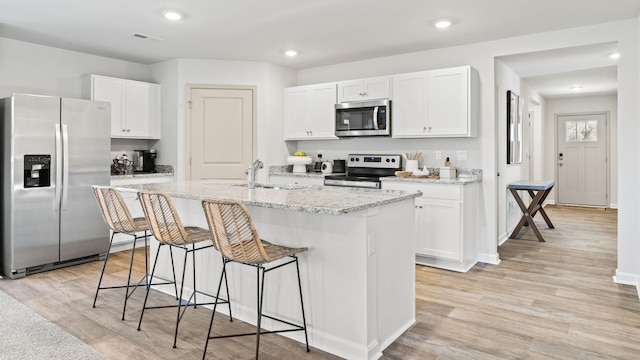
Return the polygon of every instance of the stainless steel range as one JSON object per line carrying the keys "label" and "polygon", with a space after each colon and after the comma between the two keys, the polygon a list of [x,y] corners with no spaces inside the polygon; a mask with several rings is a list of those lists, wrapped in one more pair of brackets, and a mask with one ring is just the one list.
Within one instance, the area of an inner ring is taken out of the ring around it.
{"label": "stainless steel range", "polygon": [[374,188],[379,189],[381,186],[380,177],[390,176],[394,176],[396,171],[402,170],[402,164],[401,155],[358,154],[350,154],[347,158],[346,175],[335,175],[325,176],[324,185],[331,186],[342,186],[353,187]]}

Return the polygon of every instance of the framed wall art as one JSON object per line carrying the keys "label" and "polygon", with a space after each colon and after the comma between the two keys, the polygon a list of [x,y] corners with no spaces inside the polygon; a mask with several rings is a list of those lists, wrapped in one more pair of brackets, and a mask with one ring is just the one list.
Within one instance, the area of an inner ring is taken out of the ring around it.
{"label": "framed wall art", "polygon": [[507,93],[507,164],[518,164],[522,162],[522,129],[523,131],[522,118],[523,105],[524,101],[517,94],[510,90]]}

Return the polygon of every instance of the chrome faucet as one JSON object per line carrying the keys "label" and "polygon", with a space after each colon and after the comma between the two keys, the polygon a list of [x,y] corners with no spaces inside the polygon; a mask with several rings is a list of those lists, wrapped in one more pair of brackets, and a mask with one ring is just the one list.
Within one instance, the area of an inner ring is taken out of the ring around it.
{"label": "chrome faucet", "polygon": [[252,190],[255,186],[255,180],[256,174],[258,170],[263,168],[263,166],[264,166],[262,161],[258,159],[251,165],[250,166],[246,172],[248,181],[248,188]]}

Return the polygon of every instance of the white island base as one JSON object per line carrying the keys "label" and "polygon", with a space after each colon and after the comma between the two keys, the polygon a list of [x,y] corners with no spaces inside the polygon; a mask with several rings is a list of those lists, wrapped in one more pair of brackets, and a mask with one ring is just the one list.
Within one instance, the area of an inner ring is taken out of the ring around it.
{"label": "white island base", "polygon": [[[261,238],[279,244],[295,247],[308,247],[309,251],[299,255],[304,303],[311,346],[341,357],[351,359],[376,359],[382,357],[382,351],[394,341],[415,322],[415,277],[413,236],[414,222],[414,202],[412,198],[392,203],[338,215],[254,206],[247,206]],[[265,313],[284,318],[296,323],[301,323],[301,317],[298,290],[294,267],[288,266],[266,274],[264,307]],[[227,268],[233,316],[248,323],[256,324],[256,277],[254,268],[231,263]],[[220,254],[211,247],[211,251],[201,251],[196,254],[198,290],[214,294],[222,267]],[[200,201],[173,197],[175,204],[184,224],[207,228]],[[171,263],[166,248],[160,255],[155,275],[165,279],[171,279]],[[304,337],[302,332],[281,334],[304,343]],[[263,317],[263,329],[283,328]],[[176,268],[180,277],[182,255],[175,251]],[[192,285],[188,263],[185,288]],[[158,242],[152,241],[152,257],[157,250]],[[214,351],[217,339],[208,344],[210,351]],[[227,305],[216,308],[223,313],[228,313]],[[215,326],[224,326],[224,323],[216,321]],[[172,293],[174,288],[167,288],[165,292]],[[203,328],[203,340],[206,332]]]}

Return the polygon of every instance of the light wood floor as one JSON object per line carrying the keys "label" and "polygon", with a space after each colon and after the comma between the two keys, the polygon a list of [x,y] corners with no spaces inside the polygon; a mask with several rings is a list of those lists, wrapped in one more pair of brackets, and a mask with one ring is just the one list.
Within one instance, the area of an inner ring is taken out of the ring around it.
{"label": "light wood floor", "polygon": [[[541,221],[539,226],[547,242],[539,243],[529,229],[525,229],[518,240],[509,240],[499,248],[501,265],[478,264],[466,275],[417,265],[416,324],[384,352],[384,359],[635,359],[640,358],[640,303],[635,287],[618,285],[612,281],[616,265],[616,211],[552,206],[545,208],[557,229],[549,230]],[[101,264],[94,262],[87,264],[30,276],[23,279],[0,281],[1,289],[92,346],[109,359],[199,359],[202,355],[203,340],[211,311],[203,308],[187,310],[180,332],[177,349],[172,349],[174,309],[146,312],[142,331],[135,331],[144,291],[133,294],[125,321],[120,320],[122,300],[121,290],[102,291],[95,310],[91,306]],[[261,359],[330,359],[335,358],[316,349],[306,354],[303,345],[276,335],[266,335],[261,344]],[[209,359],[251,359],[254,355],[254,338],[235,338],[211,343],[208,354]],[[112,266],[108,268],[110,281],[126,276],[129,253],[123,252],[112,257]],[[221,318],[217,325],[226,332],[251,329],[248,325],[235,321],[231,323]]]}

